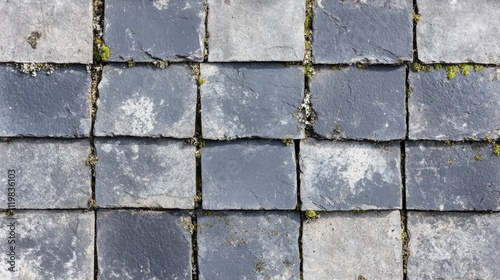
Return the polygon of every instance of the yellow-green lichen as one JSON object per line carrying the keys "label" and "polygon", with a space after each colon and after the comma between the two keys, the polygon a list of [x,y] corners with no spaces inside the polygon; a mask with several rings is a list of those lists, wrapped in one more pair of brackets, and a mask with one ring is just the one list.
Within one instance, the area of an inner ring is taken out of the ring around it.
{"label": "yellow-green lichen", "polygon": [[201,77],[197,79],[197,83],[199,87],[200,86],[204,84],[206,80],[204,80],[206,79]]}
{"label": "yellow-green lichen", "polygon": [[496,156],[500,156],[500,144],[497,144],[495,143],[493,148],[493,152]]}
{"label": "yellow-green lichen", "polygon": [[130,60],[126,62],[128,63],[127,64],[129,68],[133,67],[137,66],[136,65],[135,61],[131,60]]}
{"label": "yellow-green lichen", "polygon": [[306,219],[310,220],[319,218],[319,215],[316,211],[312,210],[306,210],[304,214]]}
{"label": "yellow-green lichen", "polygon": [[109,47],[100,39],[95,39],[94,42],[94,60],[97,62],[103,62],[108,60],[112,53]]}
{"label": "yellow-green lichen", "polygon": [[436,71],[438,71],[442,69],[444,67],[440,64],[434,64],[433,66]]}
{"label": "yellow-green lichen", "polygon": [[461,64],[460,66],[461,74],[465,76],[468,76],[470,72],[471,69],[472,71],[473,66],[469,64]]}
{"label": "yellow-green lichen", "polygon": [[415,72],[422,72],[420,71],[430,72],[432,71],[434,67],[431,65],[425,65],[415,62],[410,64],[411,69]]}
{"label": "yellow-green lichen", "polygon": [[89,208],[93,208],[97,207],[97,203],[95,199],[91,198],[88,200],[88,206]]}
{"label": "yellow-green lichen", "polygon": [[453,80],[460,71],[459,70],[459,66],[455,65],[447,65],[445,66],[445,70],[447,73],[447,77],[449,80]]}
{"label": "yellow-green lichen", "polygon": [[475,155],[474,159],[475,157],[475,160],[480,161],[482,160],[482,156],[478,154],[479,155]]}
{"label": "yellow-green lichen", "polygon": [[414,15],[413,13],[413,21],[416,22],[420,21],[421,17],[421,14],[419,14],[415,13]]}
{"label": "yellow-green lichen", "polygon": [[199,150],[198,149],[195,153],[195,157],[199,159],[200,157],[201,159],[201,151]]}
{"label": "yellow-green lichen", "polygon": [[484,68],[484,66],[482,65],[474,65],[474,68],[475,72],[479,72],[483,70]]}
{"label": "yellow-green lichen", "polygon": [[286,139],[282,139],[282,141],[286,146],[290,146],[293,145],[294,142],[293,139],[289,138],[284,138]]}

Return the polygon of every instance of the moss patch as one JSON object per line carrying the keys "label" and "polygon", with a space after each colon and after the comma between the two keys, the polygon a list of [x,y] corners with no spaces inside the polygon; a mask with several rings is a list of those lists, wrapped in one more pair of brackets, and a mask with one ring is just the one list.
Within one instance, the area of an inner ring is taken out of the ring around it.
{"label": "moss patch", "polygon": [[413,15],[413,21],[416,22],[420,21],[421,17],[421,15],[416,13],[414,14]]}
{"label": "moss patch", "polygon": [[496,156],[500,156],[500,144],[498,144],[494,143],[493,152]]}
{"label": "moss patch", "polygon": [[308,210],[306,211],[305,211],[304,215],[306,219],[311,220],[319,218],[319,214],[316,211],[312,210]]}
{"label": "moss patch", "polygon": [[455,65],[447,65],[446,67],[445,65],[445,70],[447,73],[447,77],[449,80],[453,80],[459,72],[459,66]]}
{"label": "moss patch", "polygon": [[410,64],[411,69],[415,72],[419,72],[423,71],[428,72],[430,72],[435,68],[431,65],[426,65],[415,62]]}
{"label": "moss patch", "polygon": [[290,146],[294,143],[293,139],[289,138],[284,138],[286,139],[282,139],[282,141],[286,146]]}
{"label": "moss patch", "polygon": [[462,64],[460,65],[461,73],[462,75],[467,76],[469,75],[470,71],[471,69],[472,71],[473,66],[469,64]]}
{"label": "moss patch", "polygon": [[94,42],[94,60],[97,62],[104,62],[108,60],[112,53],[110,49],[102,40],[103,39],[95,39]]}

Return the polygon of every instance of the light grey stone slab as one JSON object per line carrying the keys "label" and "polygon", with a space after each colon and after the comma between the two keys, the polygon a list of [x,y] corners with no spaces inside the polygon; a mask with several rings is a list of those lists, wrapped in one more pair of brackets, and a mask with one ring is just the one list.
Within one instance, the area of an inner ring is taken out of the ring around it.
{"label": "light grey stone slab", "polygon": [[195,147],[181,141],[162,139],[141,139],[127,138],[101,139],[97,138],[95,142],[98,159],[96,167],[96,182],[95,189],[97,202],[100,207],[153,207],[190,209],[194,208],[194,198],[196,190],[196,170]]}
{"label": "light grey stone slab", "polygon": [[265,1],[229,0],[208,0],[209,10],[208,14],[209,50],[208,61],[302,61],[304,56],[304,47],[305,41],[304,36],[305,2],[301,0],[269,0]]}
{"label": "light grey stone slab", "polygon": [[91,196],[91,172],[90,167],[86,165],[86,160],[90,152],[90,145],[89,140],[31,139],[15,139],[10,142],[0,141],[0,169],[6,173],[0,178],[0,182],[4,187],[0,191],[4,199],[1,204],[1,208],[10,208],[7,199],[10,193],[15,193],[15,208],[21,209],[26,208],[32,209],[77,208],[87,208],[88,201]]}
{"label": "light grey stone slab", "polygon": [[365,142],[342,142],[320,141],[309,138],[300,142],[301,195],[302,205],[302,210],[351,210],[360,209],[364,210],[373,209],[400,209],[402,205],[402,188],[400,164],[400,143],[393,143],[377,144]]}

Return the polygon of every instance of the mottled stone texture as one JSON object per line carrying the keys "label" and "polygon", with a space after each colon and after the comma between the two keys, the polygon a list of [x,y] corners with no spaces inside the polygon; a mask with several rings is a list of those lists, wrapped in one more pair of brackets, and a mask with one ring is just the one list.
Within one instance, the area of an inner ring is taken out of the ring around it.
{"label": "mottled stone texture", "polygon": [[493,154],[491,144],[486,143],[458,144],[448,145],[444,143],[429,142],[421,143],[407,143],[406,152],[406,196],[408,209],[431,210],[500,210],[500,157]]}
{"label": "mottled stone texture", "polygon": [[312,79],[310,86],[312,96],[311,100],[313,108],[318,116],[314,128],[315,133],[327,138],[340,139],[356,139],[387,140],[400,139],[404,138],[406,126],[405,121],[405,67],[381,66],[364,69],[358,69],[354,67],[348,67],[337,71],[322,67],[318,69]]}
{"label": "mottled stone texture", "polygon": [[166,60],[171,61],[181,61],[185,60],[198,61],[203,61],[203,54],[205,30],[205,12],[202,0],[177,1],[165,0],[106,0],[104,14],[104,40],[112,52],[109,61],[124,61],[128,60],[141,61]]}
{"label": "mottled stone texture", "polygon": [[400,168],[400,147],[399,143],[376,144],[364,142],[342,142],[320,141],[311,138],[300,142],[301,196],[303,210],[315,210],[396,209],[401,208],[401,190],[402,186]]}
{"label": "mottled stone texture", "polygon": [[90,126],[90,75],[84,67],[72,66],[59,69],[49,75],[44,72],[40,72],[34,77],[29,74],[22,73],[13,66],[0,65],[0,136],[71,137],[89,136]]}
{"label": "mottled stone texture", "polygon": [[13,61],[18,62],[43,62],[66,63],[92,63],[93,44],[92,23],[92,0],[82,0],[78,1],[68,0],[43,0],[31,1],[27,0],[17,1],[1,0],[0,5],[0,13],[2,17],[2,31],[0,35],[0,61],[5,62]]}
{"label": "mottled stone texture", "polygon": [[165,69],[161,69],[150,66],[138,66],[130,68],[118,66],[106,66],[103,71],[103,77],[99,85],[99,93],[98,108],[95,127],[95,135],[100,136],[126,135],[135,136],[157,136],[181,138],[188,138],[194,136],[196,109],[196,83],[193,77],[191,68],[186,65],[172,65]]}
{"label": "mottled stone texture", "polygon": [[247,137],[280,138],[304,138],[304,129],[299,120],[299,109],[301,105],[304,92],[304,81],[303,66],[293,66],[287,67],[283,65],[271,64],[201,64],[201,75],[205,82],[201,86],[202,124],[203,137],[207,139],[219,139]]}
{"label": "mottled stone texture", "polygon": [[409,245],[411,252],[408,263],[408,279],[496,279],[500,273],[498,262],[500,258],[500,213],[489,214],[483,213],[443,213],[409,212],[408,217],[408,227],[411,237]]}
{"label": "mottled stone texture", "polygon": [[418,55],[420,60],[427,63],[438,62],[456,63],[461,62],[492,63],[491,64],[500,62],[500,20],[500,2],[487,0],[461,1],[448,1],[418,0],[418,8],[421,18],[417,25],[417,39]]}
{"label": "mottled stone texture", "polygon": [[[25,280],[48,279],[81,279],[90,280],[94,278],[94,213],[77,211],[16,211],[14,216],[1,215],[0,222],[4,239],[2,257],[2,268],[0,274],[0,279],[21,279]],[[10,246],[15,246],[15,272],[7,271],[10,266],[6,261],[11,258],[6,254],[12,254]],[[8,244],[8,240],[15,240]]]}
{"label": "mottled stone texture", "polygon": [[314,11],[313,30],[313,55],[316,63],[354,63],[358,62],[367,63],[398,63],[402,60],[411,60],[413,26],[412,22],[413,4],[411,0],[371,0],[367,1],[343,0],[315,0],[316,6]]}
{"label": "mottled stone texture", "polygon": [[[88,201],[91,196],[91,180],[90,167],[85,163],[90,150],[90,144],[88,140],[66,140],[46,139],[42,140],[26,139],[15,139],[10,142],[0,141],[0,170],[5,173],[0,179],[0,183],[5,187],[1,188],[0,192],[5,199],[1,201],[1,208],[7,208],[8,182],[8,174],[15,173],[15,207],[19,209],[26,208],[32,209],[75,208],[87,208]],[[15,170],[9,173],[8,170]]]}
{"label": "mottled stone texture", "polygon": [[108,211],[104,210],[97,213],[97,247],[99,274],[99,279],[168,279],[191,280],[191,237],[189,231],[192,225],[191,218],[187,213],[173,212],[130,211],[120,210]]}
{"label": "mottled stone texture", "polygon": [[209,61],[302,61],[304,54],[304,41],[305,0],[260,0],[256,1],[238,0],[208,0],[209,10],[208,16],[209,48]]}
{"label": "mottled stone texture", "polygon": [[499,139],[500,135],[500,69],[486,68],[478,72],[471,70],[467,76],[458,73],[451,81],[447,77],[445,69],[429,72],[410,72],[409,80],[412,91],[409,96],[409,139],[457,140],[472,139],[487,137]]}
{"label": "mottled stone texture", "polygon": [[198,236],[198,253],[199,275],[200,280],[223,279],[299,279],[299,270],[300,266],[298,238],[299,234],[300,220],[298,213],[272,212],[216,212],[198,216],[199,231]]}
{"label": "mottled stone texture", "polygon": [[400,215],[398,211],[390,212],[341,213],[321,213],[319,219],[305,222],[303,227],[303,279],[325,280],[338,279],[403,279]]}
{"label": "mottled stone texture", "polygon": [[196,185],[195,180],[196,176],[195,147],[180,141],[161,139],[128,139],[95,139],[97,154],[99,160],[96,166],[96,183],[95,188],[97,204],[102,207],[153,207],[186,209],[193,208]]}
{"label": "mottled stone texture", "polygon": [[297,186],[296,175],[295,152],[294,145],[287,146],[280,141],[250,140],[239,140],[231,142],[208,142],[206,147],[202,149],[202,158],[203,209],[294,209],[296,205]]}

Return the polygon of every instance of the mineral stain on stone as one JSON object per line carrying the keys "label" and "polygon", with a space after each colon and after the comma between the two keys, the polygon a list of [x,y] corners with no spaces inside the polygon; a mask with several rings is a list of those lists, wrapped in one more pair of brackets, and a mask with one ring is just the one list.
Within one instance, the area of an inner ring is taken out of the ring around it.
{"label": "mineral stain on stone", "polygon": [[27,41],[33,49],[36,49],[38,42],[38,41],[42,36],[41,32],[35,31],[33,31],[28,38]]}

